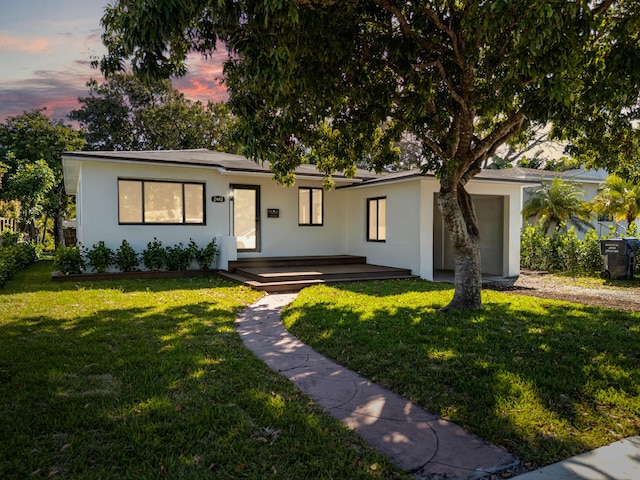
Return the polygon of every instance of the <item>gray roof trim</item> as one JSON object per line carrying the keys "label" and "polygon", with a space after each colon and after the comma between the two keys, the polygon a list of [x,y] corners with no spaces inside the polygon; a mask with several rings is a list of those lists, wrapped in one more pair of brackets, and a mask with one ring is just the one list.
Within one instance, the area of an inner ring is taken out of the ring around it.
{"label": "gray roof trim", "polygon": [[[393,172],[381,175],[377,178],[369,180],[365,180],[357,185],[338,187],[342,188],[363,187],[377,185],[384,183],[405,181],[422,178],[436,178],[434,172],[429,172],[422,174],[420,169],[412,169],[412,170],[401,172]],[[515,177],[504,175],[494,173],[502,170],[484,170],[472,178],[472,181],[497,182],[515,184],[525,187],[528,186],[538,185],[540,182],[530,178]]]}
{"label": "gray roof trim", "polygon": [[[190,149],[186,150],[124,151],[76,151],[63,153],[63,160],[75,161],[88,160],[149,164],[214,168],[225,174],[249,174],[272,175],[269,162],[255,162],[247,157],[204,149]],[[586,172],[581,170],[566,172],[557,172],[517,167],[498,170],[482,170],[472,181],[502,182],[527,186],[538,185],[543,182],[559,177],[567,181],[587,183],[601,183],[607,172]],[[387,172],[379,174],[358,168],[355,179],[338,172],[332,175],[336,182],[344,184],[340,188],[375,185],[386,182],[403,181],[422,177],[435,178],[434,174],[430,172],[423,175],[419,169],[400,172]],[[326,175],[317,170],[314,165],[300,165],[294,172],[299,179],[322,179]]]}
{"label": "gray roof trim", "polygon": [[[63,157],[80,160],[85,159],[89,160],[140,163],[150,163],[163,165],[190,166],[217,168],[228,173],[247,173],[272,175],[268,161],[260,163],[254,161],[243,156],[201,149],[184,150],[130,151],[84,151],[64,152]],[[302,178],[320,179],[326,176],[312,165],[302,165],[295,169],[296,175]],[[342,173],[337,173],[331,176],[337,181],[344,181],[358,183],[365,179],[374,178],[377,174],[359,169],[355,178],[349,178]]]}

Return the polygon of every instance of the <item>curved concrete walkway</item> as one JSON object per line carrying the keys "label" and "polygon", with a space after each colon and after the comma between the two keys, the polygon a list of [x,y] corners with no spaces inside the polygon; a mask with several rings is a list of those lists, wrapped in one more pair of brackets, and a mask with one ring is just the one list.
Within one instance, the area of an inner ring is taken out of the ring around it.
{"label": "curved concrete walkway", "polygon": [[284,328],[280,320],[281,308],[295,298],[296,294],[267,295],[245,310],[236,320],[236,328],[246,347],[250,349],[272,369],[287,377],[301,390],[310,396],[329,413],[342,421],[372,446],[401,468],[423,479],[445,479],[471,480],[515,466],[520,462],[505,450],[468,433],[458,426],[424,410],[398,395],[331,361],[301,342]]}

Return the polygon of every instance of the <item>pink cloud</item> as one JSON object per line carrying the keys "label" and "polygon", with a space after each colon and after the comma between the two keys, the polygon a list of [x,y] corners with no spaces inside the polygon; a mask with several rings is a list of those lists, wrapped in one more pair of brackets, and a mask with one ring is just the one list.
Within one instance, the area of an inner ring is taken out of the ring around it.
{"label": "pink cloud", "polygon": [[[89,60],[75,60],[66,70],[47,69],[35,71],[28,77],[13,81],[0,81],[0,122],[4,122],[7,117],[20,115],[26,111],[46,107],[47,114],[53,118],[68,121],[67,117],[70,111],[80,108],[77,98],[89,95],[86,83],[92,77],[101,82],[103,81],[101,73],[91,68]],[[221,82],[223,75],[222,66],[228,54],[224,50],[206,58],[196,54],[189,57],[189,73],[184,77],[173,80],[173,86],[184,94],[189,99],[205,103],[209,101],[216,102],[228,100],[228,92]]]}
{"label": "pink cloud", "polygon": [[25,38],[11,37],[7,35],[0,35],[0,50],[36,53],[40,53],[47,52],[51,45],[49,39],[38,37]]}
{"label": "pink cloud", "polygon": [[210,56],[206,58],[198,54],[191,54],[188,58],[188,63],[189,73],[184,77],[173,79],[173,84],[175,88],[184,93],[187,98],[205,103],[209,101],[218,102],[228,100],[228,93],[226,87],[222,84],[223,78],[223,64],[228,58],[226,50],[222,49],[215,52]]}

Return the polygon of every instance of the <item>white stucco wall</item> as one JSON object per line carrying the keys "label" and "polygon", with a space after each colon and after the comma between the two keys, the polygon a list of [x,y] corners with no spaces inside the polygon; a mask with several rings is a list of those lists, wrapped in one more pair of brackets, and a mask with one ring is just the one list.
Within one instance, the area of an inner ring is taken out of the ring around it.
{"label": "white stucco wall", "polygon": [[[151,240],[155,237],[165,245],[172,245],[182,242],[185,246],[191,238],[202,247],[210,242],[212,238],[227,235],[228,229],[227,204],[211,203],[210,198],[220,188],[212,171],[200,168],[159,166],[137,165],[133,164],[84,161],[82,166],[79,186],[76,199],[80,207],[81,224],[78,228],[78,236],[83,245],[88,248],[101,241],[114,250],[119,247],[123,239],[127,240],[135,250],[142,251]],[[118,178],[128,178],[150,180],[171,180],[205,182],[206,225],[118,225]]]}
{"label": "white stucco wall", "polygon": [[[260,185],[261,248],[259,252],[238,252],[238,258],[293,256],[322,255],[339,255],[345,253],[345,241],[343,233],[345,219],[344,194],[343,190],[324,191],[324,208],[323,225],[298,225],[298,187],[308,187],[321,188],[321,181],[317,180],[299,179],[293,187],[282,187],[272,180],[271,176],[257,175],[219,175],[222,189],[228,189],[230,184]],[[279,218],[268,218],[267,209],[279,209]],[[230,214],[229,206],[227,202],[227,218]]]}
{"label": "white stucco wall", "polygon": [[[223,251],[220,257],[224,264],[219,268],[226,268],[226,261],[236,258],[351,254],[365,256],[369,263],[405,268],[426,279],[433,279],[434,219],[434,194],[440,187],[436,179],[428,177],[413,178],[364,186],[334,189],[324,193],[324,214],[322,226],[298,226],[298,186],[321,187],[320,180],[300,178],[294,187],[282,187],[272,180],[271,175],[226,173],[208,167],[153,165],[148,163],[110,162],[87,159],[82,161],[77,183],[78,239],[87,248],[102,240],[115,251],[124,238],[140,253],[155,236],[165,245],[187,244],[191,238],[202,247],[216,236]],[[118,225],[118,183],[119,178],[151,180],[168,180],[205,183],[205,225]],[[259,252],[236,252],[230,230],[231,206],[229,199],[232,184],[260,186],[261,247]],[[504,221],[509,227],[504,230],[504,275],[513,276],[519,273],[519,242],[521,223],[520,186],[507,183],[475,181],[468,185],[468,192],[475,195],[504,195]],[[366,241],[367,199],[384,196],[387,200],[387,237],[385,242],[370,242]],[[268,218],[267,209],[279,209],[279,218]],[[224,196],[225,202],[212,202],[212,196]]]}
{"label": "white stucco wall", "polygon": [[[229,200],[230,184],[260,185],[261,245],[260,252],[238,252],[236,257],[316,255],[345,254],[345,239],[343,232],[345,222],[344,191],[336,190],[324,193],[324,224],[320,226],[298,226],[298,186],[322,187],[320,181],[300,179],[294,187],[283,187],[275,183],[269,175],[236,175],[222,174],[215,169],[185,166],[165,166],[84,160],[82,164],[77,191],[78,216],[81,220],[78,226],[78,239],[87,249],[101,240],[115,251],[125,238],[137,252],[141,252],[154,237],[161,241],[165,246],[180,243],[187,244],[192,237],[199,246],[204,246],[216,236],[222,249],[228,248],[229,242],[222,240],[230,235],[231,204]],[[205,183],[205,225],[118,225],[118,183],[119,178],[154,180],[196,181]],[[267,218],[267,208],[279,208],[280,218]],[[225,252],[221,258],[235,260],[235,252]],[[223,196],[226,200],[220,204],[212,201],[212,196]]]}
{"label": "white stucco wall", "polygon": [[[439,189],[439,182],[433,177],[423,177],[395,182],[388,182],[375,185],[349,188],[347,224],[347,253],[357,255],[366,255],[368,263],[412,269],[412,273],[429,280],[433,280],[434,262],[434,220],[437,215],[435,200],[435,194]],[[502,232],[502,272],[491,272],[509,277],[519,275],[521,212],[521,186],[508,183],[473,181],[466,188],[471,195],[499,196],[503,198],[502,218],[497,220],[503,222],[504,228]],[[366,242],[366,199],[385,195],[387,199],[387,242]],[[443,239],[438,243],[449,242],[448,233],[442,230]],[[486,249],[491,249],[491,245],[485,245]]]}
{"label": "white stucco wall", "polygon": [[[347,254],[366,256],[368,263],[410,269],[412,273],[426,278],[422,259],[425,254],[423,249],[428,247],[428,242],[423,242],[420,217],[423,208],[421,195],[420,182],[418,179],[345,189],[349,197],[346,203],[347,215]],[[386,242],[367,242],[367,198],[386,197]]]}

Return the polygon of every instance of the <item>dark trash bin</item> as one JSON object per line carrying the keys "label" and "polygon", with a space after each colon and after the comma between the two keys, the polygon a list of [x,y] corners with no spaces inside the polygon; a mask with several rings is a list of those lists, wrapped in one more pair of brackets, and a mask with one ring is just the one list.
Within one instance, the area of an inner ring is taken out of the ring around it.
{"label": "dark trash bin", "polygon": [[603,278],[623,280],[633,279],[635,257],[640,241],[636,238],[611,238],[613,239],[600,240],[600,247],[604,262],[604,270],[602,274]]}

